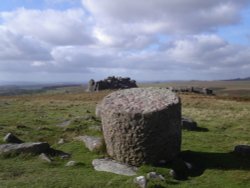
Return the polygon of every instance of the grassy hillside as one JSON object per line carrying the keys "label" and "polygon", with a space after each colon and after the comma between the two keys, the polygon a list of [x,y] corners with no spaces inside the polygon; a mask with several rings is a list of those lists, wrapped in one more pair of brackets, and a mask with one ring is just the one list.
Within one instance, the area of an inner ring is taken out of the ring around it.
{"label": "grassy hillside", "polygon": [[[74,88],[71,90],[67,87],[67,91],[60,88],[60,92],[52,91],[46,93],[18,96],[0,96],[0,138],[4,137],[5,133],[11,132],[15,134],[20,138],[26,141],[45,141],[50,143],[53,148],[62,150],[73,154],[71,159],[80,162],[79,166],[71,167],[64,166],[68,160],[57,159],[50,164],[44,163],[35,156],[24,155],[8,158],[0,157],[0,187],[74,187],[95,188],[126,187],[131,188],[136,187],[133,183],[133,177],[122,176],[109,173],[94,171],[91,164],[92,159],[105,156],[105,153],[100,152],[92,153],[87,150],[82,143],[72,139],[76,136],[84,134],[93,135],[102,135],[99,131],[90,127],[102,125],[100,121],[94,117],[95,104],[110,92],[86,93],[81,89]],[[207,96],[191,94],[185,95],[180,95],[182,102],[182,109],[183,115],[191,117],[198,122],[198,126],[208,131],[200,131],[192,132],[183,130],[182,147],[183,155],[187,156],[190,161],[202,167],[202,171],[185,181],[177,181],[172,179],[169,174],[169,168],[165,167],[142,166],[139,170],[139,174],[144,175],[148,172],[153,171],[159,172],[166,177],[166,182],[151,181],[148,187],[189,187],[193,186],[198,187],[250,187],[250,159],[236,156],[231,153],[235,145],[242,144],[250,144],[250,102],[233,100],[226,98],[219,98],[216,96]],[[58,126],[67,121],[71,121],[70,125],[66,128]],[[57,144],[59,138],[64,138],[67,142],[61,145]],[[211,87],[221,87],[216,85],[211,85]]]}

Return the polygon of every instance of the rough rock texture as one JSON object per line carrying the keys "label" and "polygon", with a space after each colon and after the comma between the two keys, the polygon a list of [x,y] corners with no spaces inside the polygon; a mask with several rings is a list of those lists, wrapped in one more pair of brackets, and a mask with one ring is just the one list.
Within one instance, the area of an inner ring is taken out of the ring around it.
{"label": "rough rock texture", "polygon": [[75,138],[76,140],[84,142],[85,146],[91,151],[97,150],[101,148],[103,145],[103,143],[102,138],[98,137],[90,136],[79,136]]}
{"label": "rough rock texture", "polygon": [[182,117],[182,129],[189,130],[194,130],[198,128],[197,125],[197,124],[193,119],[186,117]]}
{"label": "rough rock texture", "polygon": [[242,156],[250,157],[250,146],[248,145],[237,145],[236,147],[235,145],[234,152],[234,153]]}
{"label": "rough rock texture", "polygon": [[132,165],[139,166],[145,163],[157,163],[161,160],[171,160],[180,152],[181,138],[181,106],[180,99],[172,92],[170,90],[158,88],[134,88],[132,89],[122,90],[112,93],[104,98],[102,102],[97,106],[102,120],[102,127],[107,150],[108,153],[111,157],[120,162]]}
{"label": "rough rock texture", "polygon": [[24,142],[11,133],[10,133],[6,134],[6,135],[3,140],[4,142],[11,143],[22,143]]}
{"label": "rough rock texture", "polygon": [[136,175],[137,168],[135,167],[130,166],[123,164],[120,163],[110,159],[96,159],[92,161],[92,165],[94,166],[94,169],[98,171],[102,171],[109,172],[121,175],[132,176]]}
{"label": "rough rock texture", "polygon": [[15,154],[25,153],[38,154],[45,153],[50,150],[50,147],[48,143],[41,142],[37,142],[35,143],[31,143],[13,144],[1,144],[0,147],[0,155],[4,155]]}

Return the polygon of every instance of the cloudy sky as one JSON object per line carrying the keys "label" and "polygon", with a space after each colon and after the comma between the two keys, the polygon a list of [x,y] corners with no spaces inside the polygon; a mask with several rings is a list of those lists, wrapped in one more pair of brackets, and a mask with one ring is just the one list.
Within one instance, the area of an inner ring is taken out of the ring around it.
{"label": "cloudy sky", "polygon": [[187,80],[194,79],[205,80],[224,79],[250,76],[250,0],[244,0],[135,0],[21,0],[1,0],[0,7],[0,81],[70,82],[75,81],[86,81],[92,78],[99,80],[110,75],[131,77],[137,80]]}

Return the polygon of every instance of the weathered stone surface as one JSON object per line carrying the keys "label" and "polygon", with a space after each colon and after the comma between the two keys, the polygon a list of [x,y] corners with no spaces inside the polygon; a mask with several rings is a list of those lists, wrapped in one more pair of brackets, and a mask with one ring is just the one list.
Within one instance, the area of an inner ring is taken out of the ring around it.
{"label": "weathered stone surface", "polygon": [[51,160],[50,157],[44,153],[43,153],[39,155],[39,158],[44,161],[48,163],[51,163],[52,162],[52,158]]}
{"label": "weathered stone surface", "polygon": [[134,178],[134,182],[138,187],[142,188],[146,188],[147,186],[147,178],[146,180],[145,176],[139,176]]}
{"label": "weathered stone surface", "polygon": [[8,133],[8,135],[7,133],[3,140],[4,142],[11,143],[23,143],[23,141],[18,138],[13,134],[12,133]]}
{"label": "weathered stone surface", "polygon": [[37,154],[46,153],[50,148],[49,144],[47,143],[41,142],[38,142],[34,143],[30,143],[12,144],[1,144],[0,147],[0,155],[16,154],[25,153]]}
{"label": "weathered stone surface", "polygon": [[164,181],[165,179],[161,174],[154,172],[149,172],[147,175],[147,179],[153,179],[160,180]]}
{"label": "weathered stone surface", "polygon": [[76,140],[84,142],[85,146],[91,151],[97,150],[101,148],[103,145],[103,143],[102,138],[93,136],[79,136],[75,138]]}
{"label": "weathered stone surface", "polygon": [[107,150],[108,153],[111,157],[120,162],[136,166],[146,163],[157,163],[161,160],[171,160],[180,152],[181,138],[181,106],[180,99],[172,92],[166,89],[156,88],[134,88],[132,89],[122,90],[112,93],[104,98],[99,107],[102,123],[102,127]]}
{"label": "weathered stone surface", "polygon": [[197,127],[197,124],[193,119],[186,117],[182,117],[182,129],[189,130],[195,130],[199,127]]}
{"label": "weathered stone surface", "polygon": [[242,156],[250,157],[250,146],[248,145],[237,145],[236,147],[235,145],[234,152],[234,153]]}
{"label": "weathered stone surface", "polygon": [[136,175],[137,168],[135,167],[129,166],[118,162],[110,159],[96,159],[92,161],[92,165],[93,165],[95,170],[100,171],[110,172],[113,173],[121,175],[132,176]]}

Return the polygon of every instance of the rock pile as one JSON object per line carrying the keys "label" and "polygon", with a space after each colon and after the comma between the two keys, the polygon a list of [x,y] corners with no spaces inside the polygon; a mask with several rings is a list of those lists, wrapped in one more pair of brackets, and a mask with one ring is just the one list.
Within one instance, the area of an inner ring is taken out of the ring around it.
{"label": "rock pile", "polygon": [[162,160],[171,160],[180,153],[181,137],[181,106],[180,99],[172,92],[166,89],[154,88],[134,88],[131,89],[116,91],[105,97],[98,107],[99,115],[101,116],[104,138],[108,154],[114,159],[120,162],[136,166],[139,166],[145,163],[155,164]]}
{"label": "rock pile", "polygon": [[133,88],[137,87],[136,81],[134,80],[132,80],[128,77],[124,78],[120,77],[116,77],[112,76],[114,77],[109,77],[103,80],[101,80],[96,82],[92,79],[89,81],[87,91],[90,92],[102,90],[111,89],[124,89]]}
{"label": "rock pile", "polygon": [[178,93],[182,92],[180,93],[195,93],[207,95],[214,95],[214,93],[212,89],[205,88],[193,87],[181,87],[179,88],[169,87],[166,89],[169,89],[174,92]]}

